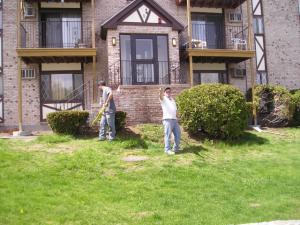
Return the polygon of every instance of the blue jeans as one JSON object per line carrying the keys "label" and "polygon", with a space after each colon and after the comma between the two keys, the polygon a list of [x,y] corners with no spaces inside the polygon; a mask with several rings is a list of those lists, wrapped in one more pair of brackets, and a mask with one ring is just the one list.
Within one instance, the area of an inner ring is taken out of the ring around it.
{"label": "blue jeans", "polygon": [[180,142],[181,134],[180,127],[177,120],[173,119],[165,119],[164,121],[163,119],[164,133],[165,151],[169,151],[171,150],[170,141],[172,133],[173,133],[174,137],[174,144],[173,149],[175,152],[179,150],[180,148]]}
{"label": "blue jeans", "polygon": [[115,129],[115,113],[113,112],[104,112],[101,119],[100,123],[99,138],[101,140],[107,139],[106,138],[106,128],[108,125],[108,139],[111,140],[115,139],[116,132]]}

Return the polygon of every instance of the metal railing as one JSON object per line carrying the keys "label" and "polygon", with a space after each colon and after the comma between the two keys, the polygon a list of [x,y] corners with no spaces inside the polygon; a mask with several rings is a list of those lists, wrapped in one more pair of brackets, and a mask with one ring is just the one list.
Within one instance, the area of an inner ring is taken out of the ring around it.
{"label": "metal railing", "polygon": [[122,61],[117,61],[109,65],[108,69],[109,81],[109,85],[113,87],[117,87],[120,85],[139,85],[172,84],[181,84],[186,83],[186,76],[185,67],[183,63],[171,61],[167,61],[145,62],[129,60],[120,60]]}
{"label": "metal railing", "polygon": [[[225,26],[221,24],[209,23],[205,23],[201,24],[194,21],[192,24],[192,35],[191,48],[206,49],[226,49],[245,50],[249,50],[248,39],[248,27],[240,25],[227,25]],[[184,31],[180,35],[180,43],[181,49],[186,49],[190,47],[189,45],[188,32],[188,27],[185,27]]]}
{"label": "metal railing", "polygon": [[93,99],[93,81],[92,79],[87,81],[75,89],[63,98],[64,99],[58,100],[52,100],[47,97],[41,96],[41,101],[44,106],[44,104],[48,104],[52,105],[52,107],[60,111],[65,110],[71,110],[76,109],[80,104],[82,107],[82,109],[90,109]]}
{"label": "metal railing", "polygon": [[89,21],[81,21],[79,19],[75,21],[20,21],[21,37],[21,48],[88,48],[92,46],[92,23]]}

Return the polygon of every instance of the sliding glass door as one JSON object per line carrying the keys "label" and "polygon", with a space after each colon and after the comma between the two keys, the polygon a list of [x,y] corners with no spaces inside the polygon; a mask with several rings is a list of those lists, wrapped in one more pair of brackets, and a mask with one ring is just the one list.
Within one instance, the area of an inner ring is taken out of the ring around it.
{"label": "sliding glass door", "polygon": [[120,35],[121,43],[121,65],[122,83],[126,85],[134,84],[133,85],[169,83],[169,71],[168,50],[167,35],[148,35]]}
{"label": "sliding glass door", "polygon": [[51,48],[74,48],[81,40],[82,25],[81,21],[81,17],[80,13],[72,12],[65,12],[61,13],[51,12],[43,13],[42,12],[41,17],[42,47]]}
{"label": "sliding glass door", "polygon": [[224,47],[223,36],[224,30],[223,15],[221,14],[209,14],[193,13],[192,16],[192,37],[193,41],[197,42],[198,41],[203,41],[207,42],[207,48],[217,49],[221,49]]}

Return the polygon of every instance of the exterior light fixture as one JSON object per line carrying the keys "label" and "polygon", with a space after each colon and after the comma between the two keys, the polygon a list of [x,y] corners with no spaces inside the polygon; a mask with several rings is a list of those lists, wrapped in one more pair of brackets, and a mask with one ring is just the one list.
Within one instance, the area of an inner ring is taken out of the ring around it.
{"label": "exterior light fixture", "polygon": [[112,37],[112,46],[116,46],[116,37]]}
{"label": "exterior light fixture", "polygon": [[176,38],[172,38],[172,46],[175,47],[177,46],[177,42]]}

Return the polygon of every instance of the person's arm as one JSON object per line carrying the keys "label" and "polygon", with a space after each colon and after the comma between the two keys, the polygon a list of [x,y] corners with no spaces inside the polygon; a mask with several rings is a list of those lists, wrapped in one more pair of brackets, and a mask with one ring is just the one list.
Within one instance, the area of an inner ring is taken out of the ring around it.
{"label": "person's arm", "polygon": [[105,107],[107,107],[109,102],[110,102],[111,99],[112,101],[113,97],[112,91],[111,91],[105,103],[104,104]]}
{"label": "person's arm", "polygon": [[164,89],[160,88],[159,93],[159,97],[160,101],[163,101],[164,95],[163,90]]}

